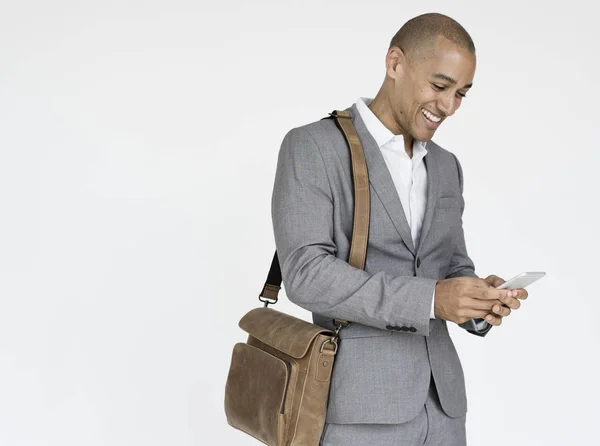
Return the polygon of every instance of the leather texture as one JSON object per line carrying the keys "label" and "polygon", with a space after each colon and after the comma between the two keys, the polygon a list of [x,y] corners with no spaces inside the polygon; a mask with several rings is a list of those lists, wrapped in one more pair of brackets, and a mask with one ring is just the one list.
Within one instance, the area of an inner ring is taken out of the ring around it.
{"label": "leather texture", "polygon": [[[239,343],[234,347],[225,392],[225,410],[228,424],[271,446],[313,446],[318,444],[325,422],[330,384],[338,342],[337,333],[319,326],[269,308],[257,308],[247,313],[239,322],[239,326],[248,333],[247,343]],[[333,115],[349,147],[354,183],[355,209],[353,215],[353,231],[349,263],[359,269],[364,267],[368,240],[370,203],[367,168],[364,153],[348,112],[334,111]],[[265,302],[276,302],[281,276],[276,252],[265,286],[258,299]]]}
{"label": "leather texture", "polygon": [[313,313],[313,323],[332,330],[334,318],[352,322],[340,332],[340,342],[333,369],[326,417],[327,423],[350,424],[362,423],[399,424],[416,417],[427,397],[431,376],[435,381],[441,405],[446,414],[457,419],[468,411],[463,371],[445,321],[429,317],[436,282],[441,279],[462,276],[477,277],[466,249],[462,224],[464,206],[462,169],[455,155],[429,140],[426,146],[428,152],[424,159],[428,173],[427,204],[420,238],[415,247],[404,211],[379,147],[368,131],[354,104],[348,111],[363,147],[369,176],[370,198],[370,218],[366,262],[363,270],[348,264],[353,229],[354,193],[351,175],[351,159],[345,139],[331,120],[317,121],[291,130],[284,138],[279,154],[272,199],[272,215],[275,239],[286,295],[292,302]]}
{"label": "leather texture", "polygon": [[[251,435],[266,444],[275,446],[300,445],[317,445],[325,422],[327,400],[335,354],[335,345],[331,341],[333,332],[269,308],[259,308],[251,311],[251,319],[258,324],[239,324],[249,332],[247,343],[239,343],[234,348],[225,394],[225,412],[230,425]],[[294,319],[291,326],[284,327],[290,319]]]}
{"label": "leather texture", "polygon": [[350,150],[353,180],[352,181],[355,199],[354,206],[352,241],[348,263],[359,269],[363,269],[366,261],[366,255],[368,240],[370,212],[370,193],[367,167],[364,153],[360,140],[352,123],[350,113],[343,111],[337,111],[336,115],[342,119],[338,119],[339,126],[344,134]]}
{"label": "leather texture", "polygon": [[229,423],[241,430],[249,433],[266,444],[281,445],[285,426],[285,413],[286,391],[292,374],[288,372],[288,362],[264,351],[250,344],[238,343],[234,347],[229,375],[226,387],[225,400],[226,413]]}
{"label": "leather texture", "polygon": [[317,335],[322,334],[331,336],[332,332],[321,327],[290,315],[285,314],[270,308],[256,308],[247,313],[239,322],[240,328],[250,334],[258,340],[296,359],[305,357],[314,340]]}

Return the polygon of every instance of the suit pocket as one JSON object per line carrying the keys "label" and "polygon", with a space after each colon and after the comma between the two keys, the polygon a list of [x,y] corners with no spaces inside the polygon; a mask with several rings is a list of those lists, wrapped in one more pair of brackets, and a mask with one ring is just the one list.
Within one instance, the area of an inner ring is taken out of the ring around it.
{"label": "suit pocket", "polygon": [[436,207],[441,208],[445,208],[462,207],[463,205],[463,198],[459,196],[455,196],[457,197],[438,197]]}

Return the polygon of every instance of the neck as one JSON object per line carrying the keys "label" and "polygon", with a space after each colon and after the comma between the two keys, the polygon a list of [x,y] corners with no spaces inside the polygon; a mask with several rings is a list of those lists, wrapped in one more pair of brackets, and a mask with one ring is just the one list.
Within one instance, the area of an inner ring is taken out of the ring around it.
{"label": "neck", "polygon": [[368,106],[373,113],[383,124],[387,128],[394,134],[403,136],[405,149],[408,155],[412,158],[412,147],[414,138],[395,121],[392,109],[389,101],[380,90],[374,99]]}

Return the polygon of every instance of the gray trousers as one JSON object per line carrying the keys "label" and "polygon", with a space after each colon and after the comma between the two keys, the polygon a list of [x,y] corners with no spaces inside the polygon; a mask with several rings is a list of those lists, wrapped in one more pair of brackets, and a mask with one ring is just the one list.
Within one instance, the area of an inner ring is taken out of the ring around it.
{"label": "gray trousers", "polygon": [[436,389],[432,378],[426,401],[423,408],[417,416],[411,420],[401,424],[338,424],[326,423],[321,437],[320,446],[414,446],[418,445],[435,446],[466,446],[466,432],[465,427],[466,415],[459,418],[451,418],[447,416],[441,407]]}

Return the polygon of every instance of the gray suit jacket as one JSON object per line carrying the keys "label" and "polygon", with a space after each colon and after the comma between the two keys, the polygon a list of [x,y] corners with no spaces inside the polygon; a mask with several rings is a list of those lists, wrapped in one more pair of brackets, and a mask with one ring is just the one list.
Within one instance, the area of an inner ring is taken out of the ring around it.
{"label": "gray suit jacket", "polygon": [[[314,323],[332,329],[332,318],[352,321],[351,325],[340,332],[340,345],[334,365],[327,412],[327,423],[400,423],[412,419],[423,408],[432,375],[435,381],[443,409],[450,417],[461,417],[467,410],[463,371],[444,320],[429,318],[436,280],[459,276],[475,276],[473,263],[467,253],[462,226],[464,203],[462,195],[462,170],[456,156],[429,140],[425,158],[428,182],[427,205],[419,243],[413,247],[411,232],[393,182],[379,148],[353,105],[348,109],[364,149],[369,175],[371,200],[370,227],[365,270],[359,270],[348,264],[353,218],[353,191],[349,150],[343,135],[331,119],[321,120],[289,131],[283,140],[279,155],[272,199],[272,214],[274,233],[286,294],[291,301],[312,312]],[[469,331],[482,335],[492,326],[478,333],[474,326],[468,326]]]}

